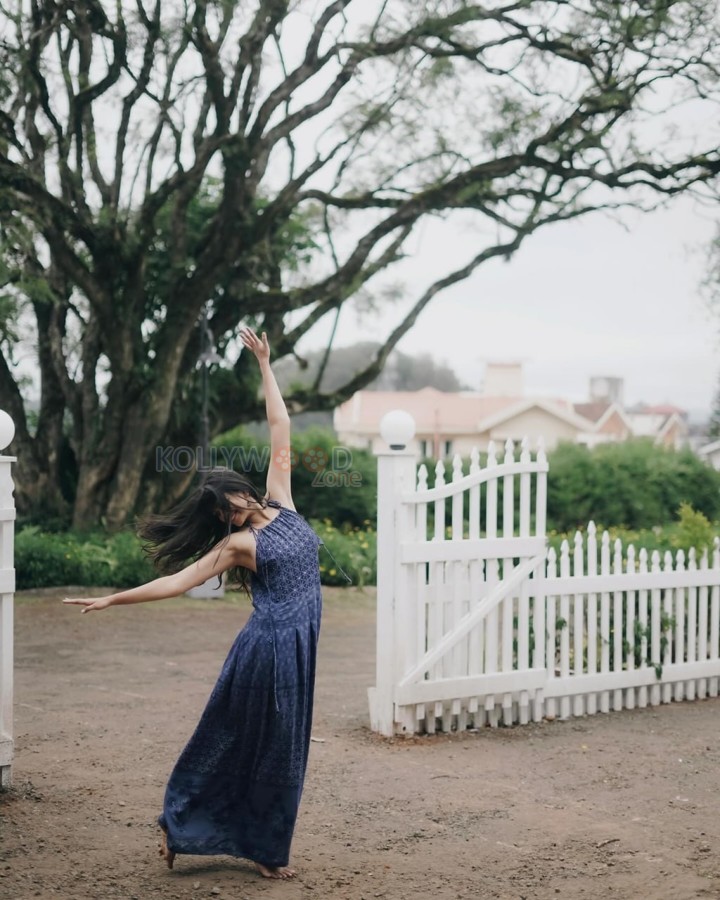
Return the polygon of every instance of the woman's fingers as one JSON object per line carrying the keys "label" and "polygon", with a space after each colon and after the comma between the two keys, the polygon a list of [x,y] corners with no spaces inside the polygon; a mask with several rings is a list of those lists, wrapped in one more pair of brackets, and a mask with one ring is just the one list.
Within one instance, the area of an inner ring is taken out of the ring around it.
{"label": "woman's fingers", "polygon": [[248,326],[241,326],[240,331],[240,335],[244,345],[256,355],[269,355],[270,351],[269,344],[266,332],[262,332],[261,338]]}
{"label": "woman's fingers", "polygon": [[260,341],[252,330],[247,328],[240,332],[243,343],[247,348],[254,352],[260,347]]}
{"label": "woman's fingers", "polygon": [[86,598],[64,598],[62,602],[68,605],[78,605],[83,607],[81,611],[83,614],[90,609],[95,609],[96,599]]}

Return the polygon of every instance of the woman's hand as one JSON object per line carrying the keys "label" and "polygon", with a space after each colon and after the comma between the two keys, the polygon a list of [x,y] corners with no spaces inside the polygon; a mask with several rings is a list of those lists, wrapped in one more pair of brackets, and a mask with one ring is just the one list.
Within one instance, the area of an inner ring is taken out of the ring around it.
{"label": "woman's hand", "polygon": [[259,338],[252,329],[247,326],[242,326],[240,330],[240,336],[243,342],[243,345],[255,355],[259,362],[269,361],[270,355],[270,350],[266,332],[261,332],[261,338]]}
{"label": "woman's hand", "polygon": [[81,611],[83,613],[88,611],[101,610],[106,608],[112,605],[112,597],[105,597],[101,598],[65,598],[63,601],[64,604],[73,605],[78,605],[83,607]]}

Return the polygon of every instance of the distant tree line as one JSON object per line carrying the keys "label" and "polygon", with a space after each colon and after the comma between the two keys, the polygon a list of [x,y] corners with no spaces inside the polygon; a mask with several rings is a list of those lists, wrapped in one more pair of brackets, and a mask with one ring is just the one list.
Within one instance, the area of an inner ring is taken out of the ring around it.
{"label": "distant tree line", "polygon": [[[364,341],[332,349],[328,354],[324,348],[282,359],[273,367],[282,389],[292,390],[295,385],[307,385],[316,379],[321,366],[323,370],[319,388],[325,391],[334,391],[342,384],[362,370],[368,359],[382,348],[379,342]],[[458,377],[449,364],[436,360],[430,353],[412,354],[395,349],[389,356],[382,371],[364,387],[368,390],[408,391],[418,390],[429,386],[447,392],[469,389]]]}

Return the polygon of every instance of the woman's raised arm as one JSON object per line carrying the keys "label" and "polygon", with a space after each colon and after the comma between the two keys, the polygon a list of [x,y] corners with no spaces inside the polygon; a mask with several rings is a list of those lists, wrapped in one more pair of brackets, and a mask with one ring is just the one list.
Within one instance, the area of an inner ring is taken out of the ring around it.
{"label": "woman's raised arm", "polygon": [[270,432],[270,460],[267,479],[267,490],[269,495],[284,505],[294,509],[291,492],[291,449],[290,444],[291,424],[288,412],[270,364],[270,350],[266,333],[262,332],[260,339],[250,327],[245,327],[239,332],[243,343],[257,358],[261,373],[266,405],[267,420]]}

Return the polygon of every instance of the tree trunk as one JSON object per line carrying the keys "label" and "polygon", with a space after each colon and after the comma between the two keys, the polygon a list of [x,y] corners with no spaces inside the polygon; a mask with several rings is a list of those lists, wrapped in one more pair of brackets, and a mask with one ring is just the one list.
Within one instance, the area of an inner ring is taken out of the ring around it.
{"label": "tree trunk", "polygon": [[17,455],[17,460],[13,470],[15,504],[21,515],[29,517],[40,524],[51,519],[67,522],[70,514],[70,506],[63,496],[56,477],[51,474],[44,465],[38,465],[32,452],[26,452],[19,449],[14,451]]}
{"label": "tree trunk", "polygon": [[81,531],[87,531],[97,527],[101,521],[104,513],[107,493],[107,472],[114,462],[110,457],[102,458],[97,455],[93,464],[81,465],[79,475],[73,513],[72,528]]}
{"label": "tree trunk", "polygon": [[136,510],[146,464],[156,445],[155,428],[148,428],[143,431],[130,429],[131,438],[126,439],[116,474],[112,484],[107,506],[106,523],[111,530],[118,530],[127,524],[132,514]]}

